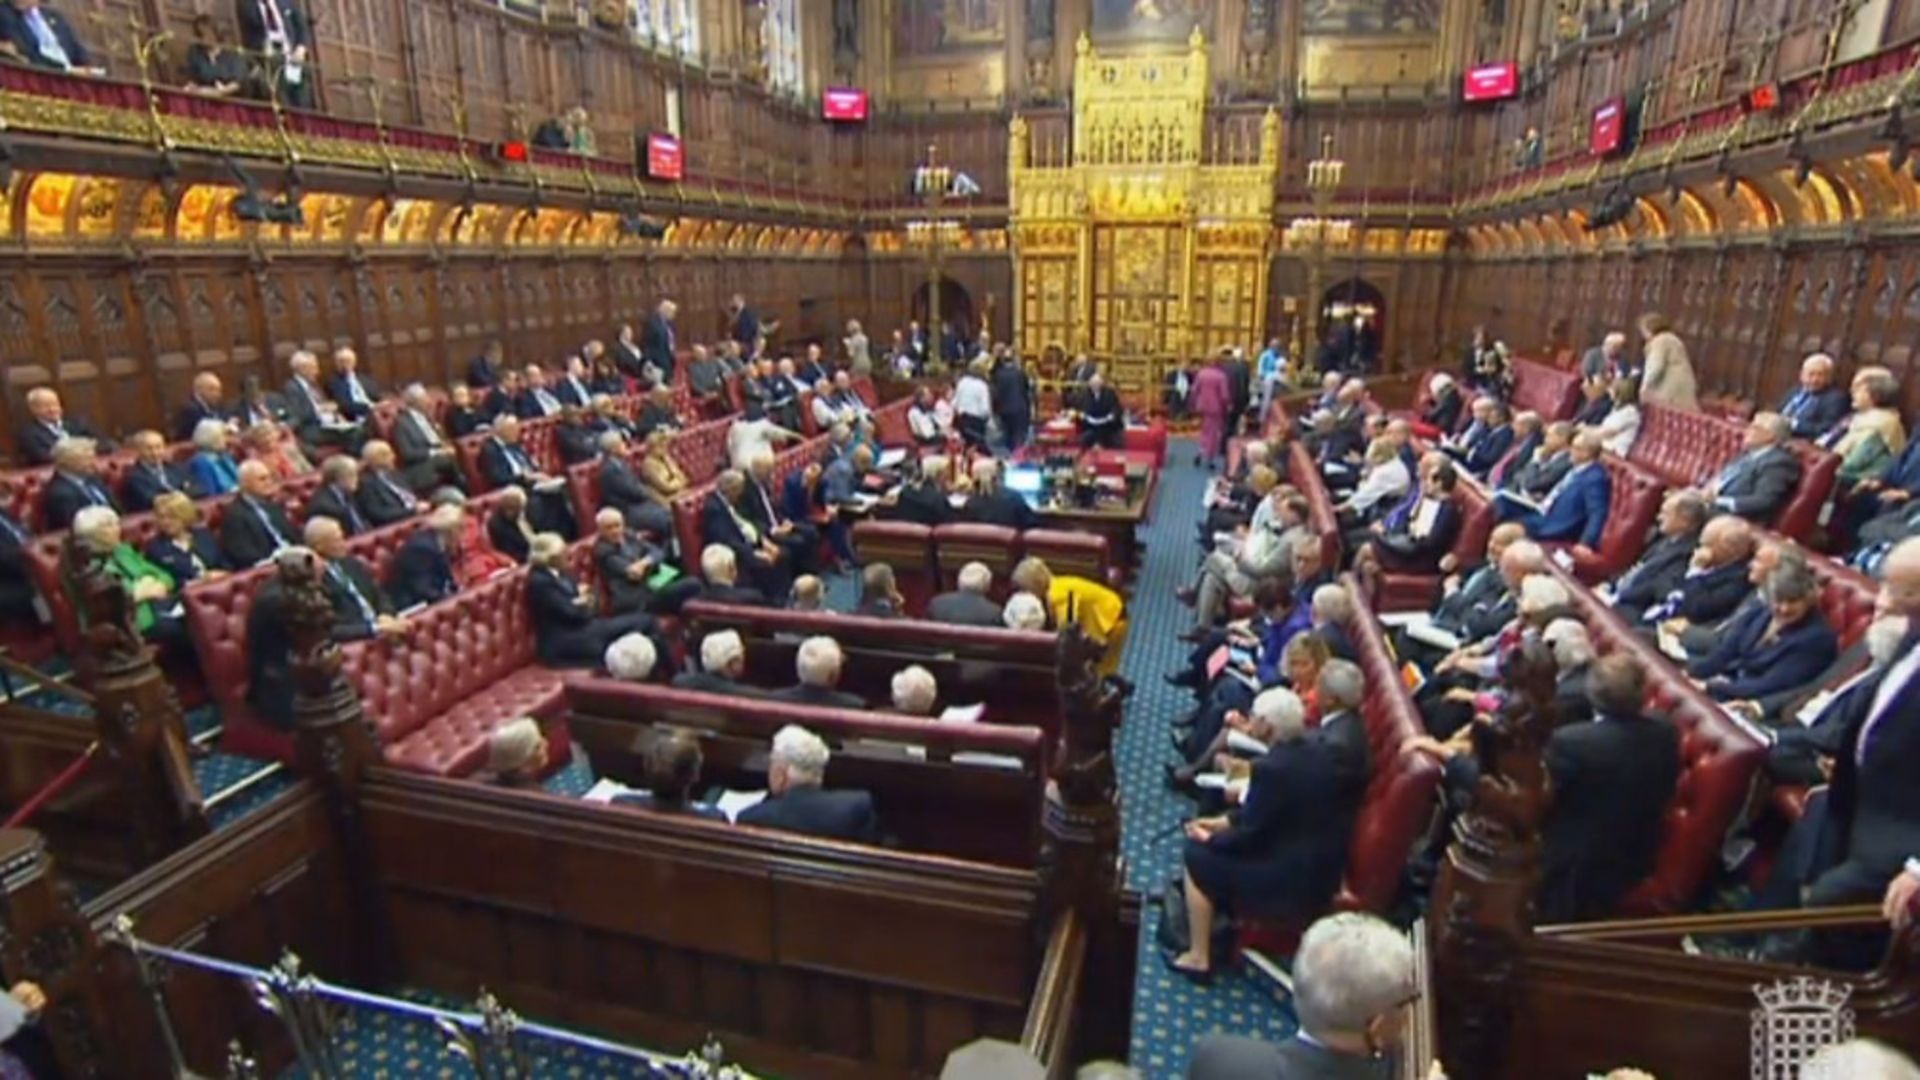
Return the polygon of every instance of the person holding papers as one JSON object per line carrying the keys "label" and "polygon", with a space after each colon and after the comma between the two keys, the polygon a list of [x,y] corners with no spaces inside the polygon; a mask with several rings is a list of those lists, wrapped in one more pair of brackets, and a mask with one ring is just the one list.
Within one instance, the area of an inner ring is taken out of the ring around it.
{"label": "person holding papers", "polygon": [[1098,447],[1117,450],[1123,448],[1126,417],[1125,408],[1118,395],[1106,382],[1104,376],[1095,373],[1088,382],[1083,398],[1080,419],[1082,448],[1087,449]]}
{"label": "person holding papers", "polygon": [[1526,500],[1507,491],[1497,495],[1497,511],[1502,520],[1513,520],[1521,524],[1530,538],[1541,542],[1572,541],[1578,551],[1592,552],[1599,545],[1607,523],[1611,492],[1611,476],[1600,460],[1601,440],[1596,434],[1584,432],[1575,437],[1571,447],[1573,468],[1536,508],[1528,506]]}
{"label": "person holding papers", "polygon": [[1572,468],[1571,442],[1578,430],[1574,424],[1563,420],[1545,426],[1540,444],[1526,464],[1508,471],[1496,485],[1502,490],[1514,491],[1537,501],[1544,499]]}
{"label": "person holding papers", "polygon": [[1453,500],[1459,473],[1443,454],[1431,453],[1422,458],[1420,480],[1417,490],[1371,525],[1359,539],[1361,546],[1355,558],[1355,566],[1368,576],[1383,569],[1406,573],[1432,573],[1452,547],[1461,527],[1461,516]]}
{"label": "person holding papers", "polygon": [[1763,585],[1764,603],[1754,606],[1723,626],[1710,653],[1687,665],[1687,672],[1710,696],[1723,701],[1752,699],[1799,687],[1811,681],[1830,665],[1838,652],[1837,638],[1818,608],[1819,586],[1809,569],[1800,561],[1784,562],[1767,577]]}
{"label": "person holding papers", "polygon": [[[1486,703],[1478,692],[1497,684],[1508,655],[1532,635],[1537,635],[1558,618],[1573,614],[1572,598],[1564,584],[1543,571],[1527,575],[1520,584],[1516,619],[1492,639],[1453,651],[1434,668],[1431,676],[1417,691],[1414,699],[1429,732],[1438,739],[1447,739],[1471,722]],[[1510,554],[1521,549],[1517,544]]]}
{"label": "person holding papers", "polygon": [[1365,532],[1365,527],[1384,515],[1392,506],[1406,496],[1412,485],[1412,475],[1394,442],[1384,436],[1372,440],[1366,451],[1360,483],[1348,497],[1335,505],[1336,515],[1345,531],[1352,533]]}
{"label": "person holding papers", "polygon": [[877,843],[881,835],[871,793],[860,790],[826,791],[822,785],[831,754],[825,741],[804,727],[790,724],[775,733],[769,758],[767,798],[739,813],[736,823],[847,841]]}

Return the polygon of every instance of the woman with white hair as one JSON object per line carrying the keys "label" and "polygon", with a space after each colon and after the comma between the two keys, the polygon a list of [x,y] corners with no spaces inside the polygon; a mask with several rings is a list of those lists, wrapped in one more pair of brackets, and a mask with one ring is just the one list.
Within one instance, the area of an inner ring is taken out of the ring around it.
{"label": "woman with white hair", "polygon": [[171,653],[192,655],[176,579],[122,539],[122,522],[117,512],[108,507],[92,506],[80,508],[72,521],[72,535],[75,557],[90,560],[123,585],[133,605],[135,627],[142,636]]}
{"label": "woman with white hair", "polygon": [[[655,619],[644,613],[601,615],[598,596],[591,586],[581,583],[566,568],[568,551],[566,543],[557,533],[539,533],[531,541],[527,589],[538,653],[544,663],[554,666],[589,666],[602,660],[610,643],[630,633],[650,634],[656,629]],[[656,643],[656,655],[664,650]]]}
{"label": "woman with white hair", "polygon": [[1293,967],[1294,1003],[1300,1026],[1290,1039],[1272,1043],[1241,1036],[1211,1035],[1196,1044],[1187,1069],[1188,1080],[1223,1080],[1246,1077],[1307,1077],[1372,1076],[1381,1073],[1381,1057],[1393,1054],[1403,1033],[1402,1010],[1417,1000],[1419,992],[1413,949],[1407,935],[1373,915],[1349,912],[1326,916],[1313,923],[1302,937]]}
{"label": "woman with white hair", "polygon": [[530,717],[522,717],[496,727],[488,739],[486,767],[473,778],[484,783],[510,787],[536,787],[549,762],[550,746],[538,722]]}
{"label": "woman with white hair", "polygon": [[1184,892],[1191,931],[1184,951],[1163,953],[1164,962],[1176,973],[1203,983],[1210,980],[1213,966],[1211,931],[1216,910],[1251,916],[1301,918],[1325,909],[1336,891],[1345,864],[1349,833],[1362,786],[1343,783],[1341,766],[1332,747],[1321,739],[1305,739],[1304,709],[1289,691],[1290,702],[1269,698],[1267,708],[1256,698],[1255,711],[1264,713],[1263,732],[1272,740],[1270,749],[1253,763],[1241,807],[1226,814],[1192,820],[1186,825]]}
{"label": "woman with white hair", "polygon": [[991,367],[991,360],[982,355],[971,362],[956,383],[952,399],[957,428],[970,451],[983,450],[986,446],[989,421],[993,408],[991,394],[986,376]]}
{"label": "woman with white hair", "polygon": [[1010,596],[1003,609],[1003,621],[1008,628],[1019,630],[1044,631],[1047,627],[1047,618],[1045,609],[1038,597],[1031,593],[1022,591]]}
{"label": "woman with white hair", "polygon": [[228,422],[215,419],[207,419],[199,422],[193,430],[192,441],[197,449],[188,466],[194,490],[206,496],[224,495],[232,492],[238,488],[238,464],[229,450],[231,434]]}

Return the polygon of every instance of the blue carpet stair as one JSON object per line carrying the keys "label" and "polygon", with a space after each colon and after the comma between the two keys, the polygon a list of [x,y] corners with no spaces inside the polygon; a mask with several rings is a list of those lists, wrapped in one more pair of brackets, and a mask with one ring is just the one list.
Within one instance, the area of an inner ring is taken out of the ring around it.
{"label": "blue carpet stair", "polygon": [[[1182,823],[1194,815],[1195,803],[1165,787],[1163,766],[1175,757],[1168,741],[1172,722],[1194,708],[1191,693],[1165,684],[1162,675],[1179,670],[1189,650],[1177,637],[1191,625],[1192,612],[1177,601],[1174,590],[1191,582],[1201,554],[1194,538],[1210,473],[1192,465],[1195,443],[1182,438],[1172,442],[1151,525],[1144,530],[1144,558],[1131,600],[1131,631],[1120,668],[1137,686],[1115,749],[1122,800],[1122,850],[1127,869],[1127,885],[1152,898],[1181,876]],[[1130,1064],[1148,1078],[1180,1077],[1193,1042],[1212,1031],[1278,1040],[1290,1034],[1296,1024],[1290,1008],[1268,988],[1239,968],[1217,966],[1213,984],[1203,988],[1165,970],[1156,937],[1161,909],[1153,904],[1143,910],[1130,1054]]]}

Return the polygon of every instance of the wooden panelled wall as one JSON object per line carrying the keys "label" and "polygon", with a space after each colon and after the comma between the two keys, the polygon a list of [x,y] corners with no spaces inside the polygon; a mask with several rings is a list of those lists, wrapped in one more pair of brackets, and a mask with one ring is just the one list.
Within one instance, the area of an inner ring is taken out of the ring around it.
{"label": "wooden panelled wall", "polygon": [[354,345],[376,378],[389,387],[412,379],[445,384],[494,337],[506,342],[510,362],[551,364],[594,337],[610,342],[620,321],[639,322],[662,296],[678,300],[683,341],[717,340],[724,327],[723,305],[734,291],[744,292],[761,312],[784,319],[783,338],[835,337],[845,318],[864,315],[866,257],[810,258],[767,253],[601,254],[308,252],[260,261],[243,249],[147,251],[135,259],[95,252],[10,259],[0,271],[0,356],[6,357],[7,427],[24,415],[23,396],[34,385],[56,385],[71,410],[116,433],[164,423],[188,396],[191,380],[201,370],[220,374],[232,395],[248,374],[277,390],[286,379],[285,359],[295,349]]}
{"label": "wooden panelled wall", "polygon": [[[1456,192],[1464,192],[1514,172],[1513,145],[1532,126],[1543,132],[1547,160],[1585,151],[1593,109],[1611,97],[1645,93],[1641,128],[1652,129],[1732,100],[1755,85],[1817,71],[1829,57],[1829,36],[1836,12],[1858,8],[1866,25],[1851,25],[1831,57],[1842,62],[1861,52],[1920,36],[1920,0],[1889,0],[1885,5],[1841,3],[1837,0],[1662,0],[1640,5],[1653,14],[1617,35],[1597,35],[1553,45],[1560,0],[1508,0],[1504,5],[1486,4],[1486,12],[1503,11],[1506,17],[1485,27],[1476,54],[1458,58],[1466,64],[1512,59],[1521,61],[1530,90],[1522,97],[1496,107],[1468,111],[1456,167]],[[1621,9],[1625,4],[1587,4],[1591,8]]]}
{"label": "wooden panelled wall", "polygon": [[1843,373],[1863,363],[1888,365],[1902,383],[1907,416],[1920,415],[1920,369],[1914,362],[1914,345],[1920,341],[1920,243],[1910,238],[1899,243],[1846,242],[1573,252],[1503,260],[1461,261],[1452,272],[1458,288],[1449,309],[1451,342],[1464,343],[1473,323],[1481,320],[1523,352],[1547,347],[1550,321],[1565,316],[1577,347],[1592,345],[1607,328],[1632,333],[1632,321],[1640,312],[1659,311],[1675,320],[1705,389],[1772,404],[1789,392],[1803,356],[1825,350],[1840,360]]}

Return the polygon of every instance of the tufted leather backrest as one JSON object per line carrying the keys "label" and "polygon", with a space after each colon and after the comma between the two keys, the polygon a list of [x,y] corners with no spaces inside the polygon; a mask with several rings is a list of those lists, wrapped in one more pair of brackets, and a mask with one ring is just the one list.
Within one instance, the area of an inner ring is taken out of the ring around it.
{"label": "tufted leather backrest", "polygon": [[1822,614],[1839,638],[1841,649],[1850,648],[1861,639],[1873,620],[1878,593],[1878,584],[1870,578],[1832,558],[1818,553],[1807,552],[1807,562],[1820,584],[1819,605]]}
{"label": "tufted leather backrest", "polygon": [[252,715],[247,703],[248,674],[247,623],[255,593],[273,571],[270,566],[249,569],[217,580],[197,582],[182,592],[189,634],[200,660],[202,674],[215,700],[229,724]]}
{"label": "tufted leather backrest", "polygon": [[1365,678],[1366,695],[1360,709],[1367,728],[1371,767],[1364,799],[1357,815],[1337,907],[1384,912],[1395,897],[1408,856],[1431,819],[1442,769],[1432,757],[1409,748],[1409,742],[1426,731],[1367,597],[1354,575],[1346,574],[1341,581],[1355,593],[1355,615],[1345,626]]}
{"label": "tufted leather backrest", "polygon": [[936,585],[936,565],[932,549],[932,531],[928,526],[902,521],[865,520],[855,524],[851,533],[854,550],[861,565],[882,562],[889,564],[894,571],[898,588],[905,599],[908,612],[916,617],[922,615]]}
{"label": "tufted leather backrest", "polygon": [[598,457],[568,466],[565,473],[575,519],[583,535],[591,533],[594,528],[594,518],[602,503],[599,478],[602,461]]}
{"label": "tufted leather backrest", "polygon": [[1794,493],[1776,516],[1773,525],[1776,530],[1793,539],[1807,541],[1812,537],[1819,524],[1821,514],[1834,491],[1841,462],[1839,456],[1806,441],[1794,440],[1787,445],[1800,459],[1802,467],[1801,480]]}
{"label": "tufted leather backrest", "polygon": [[688,475],[690,484],[700,485],[709,481],[726,467],[726,451],[727,433],[733,418],[722,418],[691,427],[677,435],[671,442],[671,451],[676,461]]}
{"label": "tufted leather backrest", "polygon": [[1511,362],[1513,381],[1511,404],[1514,411],[1533,410],[1546,422],[1571,418],[1577,410],[1580,398],[1580,377],[1578,373],[1557,368],[1536,360],[1514,358]]}
{"label": "tufted leather backrest", "polygon": [[811,407],[815,394],[811,389],[800,390],[796,398],[796,406],[800,419],[800,433],[810,438],[822,434]]}
{"label": "tufted leather backrest", "polygon": [[1117,588],[1113,559],[1108,539],[1103,535],[1063,529],[1030,529],[1019,535],[1023,555],[1042,559],[1055,574],[1080,577]]}
{"label": "tufted leather backrest", "polygon": [[1330,493],[1304,443],[1295,441],[1288,448],[1287,470],[1289,482],[1307,498],[1309,504],[1308,527],[1322,542],[1323,566],[1331,568],[1340,565],[1341,533]]}
{"label": "tufted leather backrest", "polygon": [[958,572],[969,562],[979,561],[993,570],[994,580],[990,596],[1003,602],[1010,591],[1010,577],[1012,570],[1022,556],[1022,539],[1020,531],[1009,527],[970,523],[951,523],[935,527],[932,538],[939,576],[938,591],[950,591],[957,588]]}
{"label": "tufted leather backrest", "polygon": [[1667,489],[1665,482],[1648,470],[1608,453],[1601,459],[1612,481],[1608,518],[1594,558],[1574,556],[1577,573],[1584,582],[1598,582],[1622,573],[1637,560],[1647,544]]}
{"label": "tufted leather backrest", "polygon": [[1647,678],[1647,710],[1666,716],[1679,732],[1681,743],[1681,773],[1669,808],[1653,873],[1623,900],[1621,915],[1642,916],[1688,912],[1717,864],[1724,840],[1746,802],[1754,775],[1765,753],[1764,745],[1697,688],[1652,644],[1634,632],[1623,619],[1556,565],[1549,570],[1568,586],[1598,652],[1604,656],[1623,649],[1638,660]]}
{"label": "tufted leather backrest", "polygon": [[343,650],[345,676],[354,686],[384,745],[394,743],[470,696],[535,661],[536,649],[527,594],[528,570],[520,566],[431,606],[409,620],[409,632],[402,638],[380,638],[350,643]]}
{"label": "tufted leather backrest", "polygon": [[883,445],[892,446],[911,445],[913,441],[907,414],[911,407],[911,399],[901,399],[875,409],[873,415],[876,436]]}
{"label": "tufted leather backrest", "polygon": [[[1743,450],[1743,422],[1654,404],[1642,404],[1642,430],[1629,452],[1629,460],[1664,478],[1673,487],[1697,485],[1710,481]],[[1810,443],[1796,440],[1787,445],[1802,460],[1801,482],[1771,524],[1779,533],[1803,541],[1813,534],[1826,503],[1833,490],[1839,464],[1837,456]]]}
{"label": "tufted leather backrest", "polygon": [[864,376],[851,379],[851,387],[857,396],[871,409],[877,409],[880,403],[877,388],[872,378]]}

